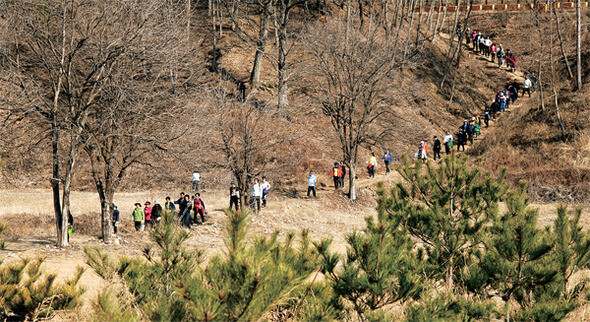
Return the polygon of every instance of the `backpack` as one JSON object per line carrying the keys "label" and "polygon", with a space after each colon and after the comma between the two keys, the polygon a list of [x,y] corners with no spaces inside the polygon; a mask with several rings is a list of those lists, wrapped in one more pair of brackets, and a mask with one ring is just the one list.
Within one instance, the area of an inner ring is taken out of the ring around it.
{"label": "backpack", "polygon": [[333,177],[339,177],[339,171],[340,171],[339,167],[334,167],[333,170]]}

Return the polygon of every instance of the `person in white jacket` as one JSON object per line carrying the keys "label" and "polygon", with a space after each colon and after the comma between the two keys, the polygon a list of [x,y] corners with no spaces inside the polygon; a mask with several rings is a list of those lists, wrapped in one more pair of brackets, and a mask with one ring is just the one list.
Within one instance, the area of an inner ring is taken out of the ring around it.
{"label": "person in white jacket", "polygon": [[453,146],[453,138],[452,134],[449,133],[451,132],[446,132],[446,134],[444,137],[443,142],[445,146],[445,152],[446,154],[450,154],[451,153],[451,149]]}
{"label": "person in white jacket", "polygon": [[251,192],[251,206],[253,210],[253,213],[256,214],[260,212],[261,206],[261,199],[263,195],[263,191],[262,187],[257,178],[255,178],[252,185]]}
{"label": "person in white jacket", "polygon": [[196,170],[195,170],[192,175],[192,188],[193,192],[197,192],[199,191],[200,179],[200,175],[198,171]]}
{"label": "person in white jacket", "polygon": [[313,193],[313,196],[316,197],[316,189],[317,177],[314,173],[313,171],[310,171],[308,178],[308,184],[307,197],[309,198],[311,193]]}
{"label": "person in white jacket", "polygon": [[524,84],[523,88],[523,92],[522,96],[524,97],[524,94],[527,93],[528,93],[529,98],[531,95],[531,91],[532,83],[529,77],[525,76]]}

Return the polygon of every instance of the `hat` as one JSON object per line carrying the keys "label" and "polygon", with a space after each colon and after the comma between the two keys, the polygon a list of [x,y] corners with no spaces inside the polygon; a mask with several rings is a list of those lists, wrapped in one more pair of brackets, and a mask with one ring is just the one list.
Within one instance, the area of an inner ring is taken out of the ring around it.
{"label": "hat", "polygon": [[145,205],[150,205],[151,204],[148,200],[147,202],[146,200]]}
{"label": "hat", "polygon": [[156,200],[155,199],[154,204],[158,204],[160,203]]}
{"label": "hat", "polygon": [[469,26],[467,29],[468,30],[470,30]]}
{"label": "hat", "polygon": [[492,44],[495,45],[497,43],[493,42]]}
{"label": "hat", "polygon": [[236,182],[232,180],[231,183],[232,184],[236,184]]}
{"label": "hat", "polygon": [[133,205],[137,206],[137,205],[141,206],[141,203],[137,202]]}
{"label": "hat", "polygon": [[112,205],[114,206],[112,207],[117,208],[117,205],[115,204]]}

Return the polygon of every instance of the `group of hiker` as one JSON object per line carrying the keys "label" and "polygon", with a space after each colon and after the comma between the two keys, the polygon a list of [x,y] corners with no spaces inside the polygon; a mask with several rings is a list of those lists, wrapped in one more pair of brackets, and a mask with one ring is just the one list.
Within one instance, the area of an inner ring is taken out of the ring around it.
{"label": "group of hiker", "polygon": [[471,45],[471,49],[476,53],[480,54],[490,59],[491,62],[497,62],[499,68],[501,69],[504,64],[506,64],[506,68],[511,71],[515,71],[517,68],[517,61],[516,56],[508,49],[504,50],[503,44],[497,44],[488,37],[483,35],[481,31],[473,30],[473,31],[468,27],[465,31],[465,35],[460,24],[457,27],[456,33],[460,40],[460,42],[464,35],[467,48]]}

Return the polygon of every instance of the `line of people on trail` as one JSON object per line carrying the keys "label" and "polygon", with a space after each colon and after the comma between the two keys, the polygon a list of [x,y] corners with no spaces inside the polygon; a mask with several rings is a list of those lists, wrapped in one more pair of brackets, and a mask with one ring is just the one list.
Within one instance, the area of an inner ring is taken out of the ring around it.
{"label": "line of people on trail", "polygon": [[[472,51],[485,57],[489,58],[491,62],[497,62],[497,63],[500,70],[505,63],[507,69],[514,72],[517,68],[517,59],[510,49],[505,50],[502,44],[497,44],[488,37],[483,35],[481,31],[473,30],[473,31],[468,27],[465,31],[465,43],[467,47],[471,46]],[[463,35],[463,31],[460,23],[457,27],[456,33],[461,41]]]}
{"label": "line of people on trail", "polygon": [[[530,98],[532,89],[535,94],[537,85],[537,79],[533,71],[530,73],[525,73],[524,81],[522,85],[515,79],[511,82],[505,85],[504,89],[498,90],[490,105],[485,107],[484,115],[474,114],[470,119],[464,120],[462,125],[458,129],[454,136],[447,130],[442,143],[435,135],[433,141],[433,157],[434,161],[441,158],[441,145],[444,145],[446,154],[450,154],[454,146],[457,145],[457,151],[465,151],[465,145],[469,143],[473,144],[480,134],[482,126],[489,127],[490,120],[494,120],[512,104],[518,100],[519,94],[522,88],[522,97],[527,93]],[[501,68],[506,58],[507,67],[511,71],[516,71],[516,58],[509,50],[505,53],[501,44],[498,46],[487,37],[482,36],[481,32],[472,31],[467,27],[465,37],[467,47],[472,42],[472,48],[474,52],[482,54],[487,57],[491,57],[492,62],[498,57],[498,66]],[[428,145],[424,140],[420,142],[414,157],[426,162],[428,158]],[[464,32],[458,24],[457,34],[461,40]]]}

